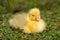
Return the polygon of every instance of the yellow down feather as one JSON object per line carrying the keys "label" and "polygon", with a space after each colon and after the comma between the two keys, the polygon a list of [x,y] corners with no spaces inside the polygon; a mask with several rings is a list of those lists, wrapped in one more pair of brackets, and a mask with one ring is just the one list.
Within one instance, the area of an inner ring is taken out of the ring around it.
{"label": "yellow down feather", "polygon": [[31,33],[42,32],[46,27],[46,25],[43,19],[41,19],[40,14],[40,10],[37,8],[32,8],[34,9],[30,9],[29,12],[28,11],[26,15],[25,13],[19,14],[15,14],[12,19],[9,20],[9,24],[13,27],[17,29],[20,28],[18,29],[23,29],[23,32],[27,33]]}

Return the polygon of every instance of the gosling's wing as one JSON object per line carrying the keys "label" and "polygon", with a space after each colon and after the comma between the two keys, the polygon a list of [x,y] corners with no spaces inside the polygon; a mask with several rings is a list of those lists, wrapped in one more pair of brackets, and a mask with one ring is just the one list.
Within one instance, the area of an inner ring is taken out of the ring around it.
{"label": "gosling's wing", "polygon": [[26,23],[26,14],[15,14],[12,19],[11,18],[9,22],[12,27],[18,28],[22,29],[23,27]]}

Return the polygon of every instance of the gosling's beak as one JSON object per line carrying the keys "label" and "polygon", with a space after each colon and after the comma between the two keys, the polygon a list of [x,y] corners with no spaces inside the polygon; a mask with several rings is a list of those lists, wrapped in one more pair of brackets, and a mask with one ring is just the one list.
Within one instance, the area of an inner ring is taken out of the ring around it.
{"label": "gosling's beak", "polygon": [[38,21],[39,21],[40,17],[35,17],[35,20]]}

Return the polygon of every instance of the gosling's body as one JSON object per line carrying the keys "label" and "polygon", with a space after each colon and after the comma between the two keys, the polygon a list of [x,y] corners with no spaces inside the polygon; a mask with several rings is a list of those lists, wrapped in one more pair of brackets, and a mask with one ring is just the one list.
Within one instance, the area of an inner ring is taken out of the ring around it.
{"label": "gosling's body", "polygon": [[29,10],[28,14],[18,14],[14,15],[12,19],[9,20],[9,24],[13,27],[17,29],[17,28],[22,29],[23,29],[23,32],[26,33],[34,33],[38,32],[36,33],[41,32],[45,29],[46,25],[43,19],[41,19],[40,14],[40,13],[39,9],[35,8],[34,8],[30,10]]}
{"label": "gosling's body", "polygon": [[27,22],[26,26],[24,28],[24,32],[27,33],[34,33],[38,32],[36,33],[41,32],[44,30],[45,30],[46,26],[45,28],[46,25],[43,19],[40,19],[40,20],[36,22],[37,21],[32,21],[28,19]]}

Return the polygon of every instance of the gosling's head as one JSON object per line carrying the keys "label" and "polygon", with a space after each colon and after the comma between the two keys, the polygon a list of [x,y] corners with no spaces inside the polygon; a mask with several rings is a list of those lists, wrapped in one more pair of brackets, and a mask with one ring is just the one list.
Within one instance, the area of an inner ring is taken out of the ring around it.
{"label": "gosling's head", "polygon": [[40,10],[38,8],[34,8],[30,10],[29,11],[29,19],[33,21],[39,21],[40,17]]}

